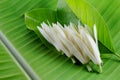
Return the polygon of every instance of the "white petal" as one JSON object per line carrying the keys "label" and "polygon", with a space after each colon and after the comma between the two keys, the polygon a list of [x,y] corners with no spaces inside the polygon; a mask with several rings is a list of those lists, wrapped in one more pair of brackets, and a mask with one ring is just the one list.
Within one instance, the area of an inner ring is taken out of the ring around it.
{"label": "white petal", "polygon": [[81,53],[84,58],[86,62],[84,63],[88,63],[90,59],[89,59],[87,54],[89,53],[89,52],[86,46],[84,46],[83,42],[78,38],[76,38],[78,37],[74,35],[74,38],[73,38],[76,44],[76,48],[77,46],[79,48],[79,52],[81,52]]}
{"label": "white petal", "polygon": [[62,27],[57,26],[59,25],[54,24],[53,27],[56,31],[64,37],[66,37],[64,32],[63,31]]}
{"label": "white petal", "polygon": [[94,37],[97,45],[98,45],[97,34],[96,24],[95,26],[94,24]]}
{"label": "white petal", "polygon": [[60,34],[59,33],[58,37],[60,41],[62,46],[64,49],[62,49],[66,55],[66,56],[71,57],[72,55],[70,51],[70,48],[72,48],[68,46],[72,46],[68,43],[70,42]]}
{"label": "white petal", "polygon": [[51,38],[42,28],[38,27],[37,27],[40,32],[48,42],[54,45],[59,52],[59,49],[55,43],[54,44],[54,39]]}
{"label": "white petal", "polygon": [[87,39],[88,37],[89,42],[91,45],[91,49],[93,50],[93,54],[96,59],[97,60],[91,59],[95,64],[101,64],[102,62],[100,57],[100,53],[98,47],[90,35],[87,34]]}
{"label": "white petal", "polygon": [[53,43],[54,40],[48,36],[44,30],[42,28],[38,27],[37,27],[40,32],[45,38],[45,40],[46,38],[48,42],[49,41],[51,43]]}
{"label": "white petal", "polygon": [[69,29],[69,35],[71,38],[72,44],[71,42],[72,46],[70,47],[73,47],[72,50],[73,55],[83,64],[87,63],[89,61],[86,61],[86,60],[83,56],[81,52],[76,48],[75,42],[72,41],[72,40],[74,36],[72,30]]}

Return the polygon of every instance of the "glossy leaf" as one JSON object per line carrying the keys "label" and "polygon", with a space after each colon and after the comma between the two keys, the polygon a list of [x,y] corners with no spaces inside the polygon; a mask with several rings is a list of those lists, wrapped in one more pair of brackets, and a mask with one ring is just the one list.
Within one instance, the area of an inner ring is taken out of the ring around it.
{"label": "glossy leaf", "polygon": [[86,0],[87,2],[95,8],[104,20],[107,25],[107,27],[108,27],[111,38],[115,52],[119,54],[120,54],[120,44],[119,46],[120,42],[119,38],[120,34],[120,30],[118,29],[120,29],[119,24],[120,26],[120,19],[119,21],[120,15],[119,16],[120,12],[120,9],[119,4],[120,6],[120,1],[118,0],[111,1],[113,0],[111,0],[107,2],[107,0],[102,0],[99,4],[99,1],[95,0],[90,1],[92,0]]}
{"label": "glossy leaf", "polygon": [[[93,29],[93,25],[96,24],[98,33],[98,37],[99,41],[103,44],[110,50],[113,52],[114,52],[113,43],[111,38],[113,38],[111,36],[107,25],[103,18],[97,10],[87,2],[84,0],[75,0],[77,1],[71,0],[67,0],[67,2],[70,7],[79,19],[85,24],[86,24],[92,28],[90,29]],[[110,40],[107,40],[108,39]]]}
{"label": "glossy leaf", "polygon": [[57,21],[61,23],[62,25],[66,24],[67,25],[71,22],[77,25],[79,21],[79,20],[76,16],[68,6],[65,0],[58,0],[57,7]]}
{"label": "glossy leaf", "polygon": [[35,9],[30,11],[26,13],[25,14],[25,21],[27,28],[33,31],[41,38],[42,42],[44,42],[45,46],[46,44],[48,48],[49,46],[52,50],[52,47],[54,50],[54,47],[45,40],[40,33],[37,28],[37,26],[42,26],[40,24],[44,22],[49,23],[47,24],[55,23],[57,20],[57,16],[56,18],[57,15],[55,10],[53,10],[45,8],[37,8],[39,9]]}

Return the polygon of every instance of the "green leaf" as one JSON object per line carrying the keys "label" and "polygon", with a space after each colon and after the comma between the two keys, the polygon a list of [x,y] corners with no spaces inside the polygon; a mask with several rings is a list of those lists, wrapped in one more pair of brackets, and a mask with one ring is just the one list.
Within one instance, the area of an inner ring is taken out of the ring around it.
{"label": "green leaf", "polygon": [[114,52],[114,46],[112,40],[112,36],[111,38],[110,32],[107,25],[105,21],[99,12],[92,6],[86,1],[84,0],[76,0],[78,1],[71,0],[67,0],[68,5],[69,5],[72,10],[81,21],[85,24],[86,24],[92,28],[90,29],[93,29],[93,25],[96,24],[98,33],[98,37],[99,41],[103,44],[110,50],[113,52]]}
{"label": "green leaf", "polygon": [[46,44],[48,48],[49,46],[52,50],[52,47],[54,50],[54,47],[46,41],[46,38],[45,40],[43,36],[42,38],[42,36],[39,31],[38,32],[37,26],[42,26],[40,24],[44,22],[48,23],[49,21],[49,24],[54,23],[58,20],[56,20],[57,18],[56,17],[57,15],[55,11],[56,10],[53,10],[45,8],[37,8],[39,9],[35,9],[30,11],[26,13],[25,14],[25,22],[28,29],[33,30],[41,39],[43,43],[44,41],[45,46]]}
{"label": "green leaf", "polygon": [[68,6],[65,0],[58,0],[57,7],[57,21],[63,25],[66,24],[67,25],[71,22],[75,24],[79,24],[78,23],[79,20],[76,16]]}
{"label": "green leaf", "polygon": [[[118,0],[114,0],[112,3],[112,0],[111,0],[107,2],[107,0],[102,0],[100,4],[99,1],[93,0],[94,1],[86,0],[88,3],[94,7],[95,7],[95,8],[99,13],[99,15],[100,13],[102,17],[107,25],[108,28],[112,39],[113,46],[115,50],[115,52],[120,54],[120,44],[119,46],[120,42],[120,39],[119,41],[120,37],[119,38],[120,34],[120,29],[119,31],[120,27],[119,28],[120,23],[119,21],[120,15],[119,17],[120,11],[120,7],[119,9],[120,1]],[[107,6],[111,5],[110,6],[110,7]]]}
{"label": "green leaf", "polygon": [[[79,65],[72,64],[71,60],[69,60],[66,56],[62,56],[54,52],[47,48],[46,47],[36,34],[34,32],[27,29],[25,24],[24,17],[24,13],[29,11],[32,9],[38,8],[51,7],[55,4],[56,0],[15,0],[1,0],[0,3],[0,31],[4,32],[3,33],[12,44],[14,47],[22,56],[33,70],[42,80],[94,80],[92,79],[101,80],[113,80],[113,77],[115,80],[119,80],[120,76],[119,71],[120,73],[120,67],[119,62],[115,61],[117,60],[107,59],[103,59],[104,64],[103,65],[103,73],[101,74],[87,72],[87,70],[82,66],[84,65],[78,64]],[[19,78],[17,77],[12,77],[12,80],[16,80]],[[12,71],[8,74],[14,73],[14,71]],[[6,76],[6,74],[4,74],[2,75]],[[21,80],[25,80],[27,79],[23,79]],[[49,2],[49,6],[48,4]],[[0,52],[1,54],[1,50]],[[6,59],[5,57],[4,59]],[[117,73],[117,77],[116,75]],[[0,72],[1,73],[1,70]],[[1,75],[0,76],[1,78]]]}
{"label": "green leaf", "polygon": [[46,22],[53,23],[51,22],[55,23],[57,21],[56,18],[56,12],[53,10],[45,8],[37,8],[39,9],[35,9],[30,11],[26,13],[25,14],[25,21],[28,28],[28,29],[32,30],[36,32],[38,31],[37,26],[42,26],[40,24],[44,22],[48,23]]}

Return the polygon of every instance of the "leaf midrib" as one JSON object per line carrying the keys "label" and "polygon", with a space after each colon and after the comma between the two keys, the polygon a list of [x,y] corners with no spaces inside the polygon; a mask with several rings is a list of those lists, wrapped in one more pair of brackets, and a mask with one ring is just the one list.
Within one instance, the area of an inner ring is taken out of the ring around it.
{"label": "leaf midrib", "polygon": [[31,67],[20,54],[10,42],[2,32],[0,32],[0,39],[3,44],[3,46],[4,44],[6,48],[11,54],[10,55],[13,59],[14,61],[22,71],[26,76],[28,79],[28,77],[34,80],[40,80],[40,76],[39,78],[38,76],[33,70]]}

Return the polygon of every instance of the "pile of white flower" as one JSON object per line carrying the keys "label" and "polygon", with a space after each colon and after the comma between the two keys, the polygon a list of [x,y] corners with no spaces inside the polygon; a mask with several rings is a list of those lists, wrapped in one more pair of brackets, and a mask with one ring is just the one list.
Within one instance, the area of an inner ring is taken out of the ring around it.
{"label": "pile of white flower", "polygon": [[75,61],[74,57],[79,60],[82,64],[86,64],[87,69],[89,70],[87,71],[92,71],[92,68],[88,65],[87,64],[88,64],[90,60],[95,64],[99,66],[99,70],[100,74],[102,72],[102,68],[101,67],[102,61],[100,57],[100,53],[99,51],[97,37],[97,32],[95,24],[93,28],[94,36],[95,37],[93,37],[89,28],[85,25],[84,27],[79,24],[76,26],[72,23],[69,24],[71,25],[66,26],[65,24],[64,27],[59,23],[57,22],[56,24],[48,25],[47,24],[43,22],[39,28],[39,26],[37,27],[40,32],[48,42],[52,44],[58,51],[62,51],[67,57],[71,58],[71,60],[72,60],[74,64],[75,62]]}

